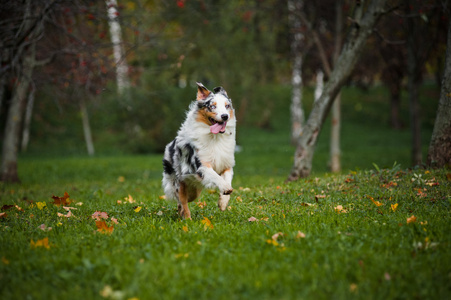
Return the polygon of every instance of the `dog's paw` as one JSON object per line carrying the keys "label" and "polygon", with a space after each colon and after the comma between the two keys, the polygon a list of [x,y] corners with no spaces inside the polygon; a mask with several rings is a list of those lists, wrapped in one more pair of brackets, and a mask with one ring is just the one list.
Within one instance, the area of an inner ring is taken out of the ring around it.
{"label": "dog's paw", "polygon": [[227,188],[222,191],[222,194],[225,195],[229,195],[233,192],[233,188],[231,186]]}
{"label": "dog's paw", "polygon": [[230,195],[220,195],[218,203],[218,207],[219,207],[221,211],[225,211],[227,209],[228,203],[230,199]]}

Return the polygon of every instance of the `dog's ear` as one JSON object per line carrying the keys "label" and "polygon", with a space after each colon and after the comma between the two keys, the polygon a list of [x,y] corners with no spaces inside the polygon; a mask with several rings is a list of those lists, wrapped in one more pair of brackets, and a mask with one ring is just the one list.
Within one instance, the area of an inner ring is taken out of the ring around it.
{"label": "dog's ear", "polygon": [[197,100],[204,100],[212,93],[201,83],[197,82],[198,89],[197,94]]}
{"label": "dog's ear", "polygon": [[219,86],[220,87],[215,87],[213,91],[214,91],[215,94],[223,94],[227,99],[228,97],[227,93],[223,87]]}

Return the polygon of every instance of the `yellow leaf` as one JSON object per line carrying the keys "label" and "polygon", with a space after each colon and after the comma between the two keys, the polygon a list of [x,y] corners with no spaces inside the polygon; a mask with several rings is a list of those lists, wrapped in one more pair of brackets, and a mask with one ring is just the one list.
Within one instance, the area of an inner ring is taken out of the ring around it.
{"label": "yellow leaf", "polygon": [[2,263],[6,265],[7,265],[11,262],[3,256],[2,257]]}
{"label": "yellow leaf", "polygon": [[183,226],[182,228],[184,232],[188,232],[189,231],[188,226],[184,225],[186,226]]}
{"label": "yellow leaf", "polygon": [[372,202],[377,206],[379,206],[377,207],[384,205],[380,202],[375,200],[374,199],[373,197],[369,197]]}
{"label": "yellow leaf", "polygon": [[398,203],[394,204],[392,204],[391,207],[392,211],[396,211],[397,207],[398,207]]}
{"label": "yellow leaf", "polygon": [[416,218],[413,214],[411,217],[407,218],[407,224],[413,223],[416,222],[417,216]]}
{"label": "yellow leaf", "polygon": [[269,244],[271,244],[275,246],[278,246],[279,244],[276,240],[272,239],[268,239],[265,241]]}
{"label": "yellow leaf", "polygon": [[39,210],[41,210],[46,207],[46,202],[36,202],[36,206],[37,206]]}
{"label": "yellow leaf", "polygon": [[204,223],[204,230],[211,229],[213,229],[214,226],[212,224],[210,220],[206,217],[203,217],[205,218],[201,221],[202,223],[203,225]]}
{"label": "yellow leaf", "polygon": [[48,240],[48,237],[45,238],[40,240],[37,240],[35,243],[32,239],[30,242],[30,245],[32,248],[43,247],[47,249],[51,249],[50,248]]}
{"label": "yellow leaf", "polygon": [[137,206],[134,210],[135,212],[139,212],[142,208],[141,206]]}

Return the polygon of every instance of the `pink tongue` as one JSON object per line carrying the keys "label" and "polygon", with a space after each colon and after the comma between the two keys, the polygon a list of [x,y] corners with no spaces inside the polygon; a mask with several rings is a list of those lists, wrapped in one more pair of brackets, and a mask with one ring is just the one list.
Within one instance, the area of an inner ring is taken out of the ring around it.
{"label": "pink tongue", "polygon": [[220,132],[224,132],[225,130],[225,129],[227,122],[223,122],[222,124],[216,123],[214,125],[210,126],[210,129],[211,133],[216,134],[218,134]]}

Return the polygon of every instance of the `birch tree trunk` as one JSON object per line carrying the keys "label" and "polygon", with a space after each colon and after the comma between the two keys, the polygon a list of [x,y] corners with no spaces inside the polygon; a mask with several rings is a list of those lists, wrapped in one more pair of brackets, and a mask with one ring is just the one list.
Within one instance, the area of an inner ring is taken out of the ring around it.
{"label": "birch tree trunk", "polygon": [[86,103],[83,97],[81,97],[80,100],[80,110],[82,121],[84,135],[87,148],[87,151],[89,156],[93,156],[95,154],[95,150],[93,141],[91,131],[88,112],[86,105]]}
{"label": "birch tree trunk", "polygon": [[336,96],[339,92],[342,86],[350,75],[363,49],[369,35],[373,32],[373,28],[384,11],[383,10],[386,0],[373,0],[368,6],[368,8],[359,23],[354,24],[347,41],[344,46],[342,51],[320,98],[313,105],[313,107],[303,131],[303,133],[298,142],[294,157],[294,164],[287,180],[293,181],[311,174],[313,156],[318,137],[325,119]]}
{"label": "birch tree trunk", "polygon": [[125,57],[125,51],[124,51],[120,24],[118,19],[117,0],[106,0],[106,4],[107,8],[108,16],[109,27],[113,49],[114,60],[116,65],[116,79],[118,91],[119,94],[122,94],[130,85],[128,74],[128,66]]}
{"label": "birch tree trunk", "polygon": [[[331,125],[330,148],[330,168],[331,172],[341,172],[341,149],[340,142],[341,120],[341,95],[340,91],[337,95],[332,107],[332,120]],[[343,15],[342,10],[343,0],[337,0],[335,4],[336,12],[335,38],[334,53],[333,57],[334,65],[336,65],[340,53],[342,42],[341,33],[342,35]]]}
{"label": "birch tree trunk", "polygon": [[429,148],[427,161],[430,166],[438,167],[451,166],[451,18],[448,27],[447,46],[445,62],[445,68],[441,86],[441,91],[438,109],[430,144]]}
{"label": "birch tree trunk", "polygon": [[291,132],[291,140],[294,145],[302,134],[304,120],[305,118],[302,106],[302,53],[301,48],[303,39],[303,35],[301,32],[301,22],[298,13],[302,8],[302,0],[289,0],[288,3],[290,27],[292,32],[291,50],[293,59],[292,62],[292,93],[290,110],[292,127]]}

